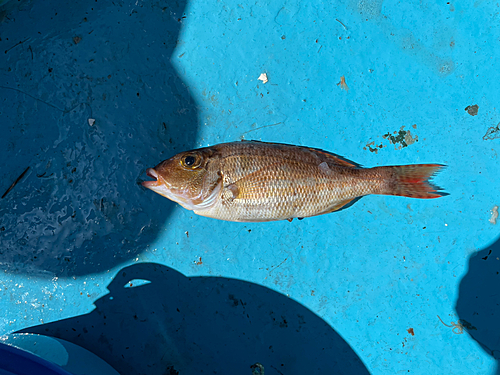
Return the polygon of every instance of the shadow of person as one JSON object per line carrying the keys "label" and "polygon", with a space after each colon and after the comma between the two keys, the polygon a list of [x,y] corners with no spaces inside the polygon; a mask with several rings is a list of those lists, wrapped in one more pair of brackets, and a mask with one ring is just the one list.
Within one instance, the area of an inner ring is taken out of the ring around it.
{"label": "shadow of person", "polygon": [[110,293],[95,301],[96,308],[88,314],[25,329],[17,333],[36,333],[63,339],[88,349],[106,361],[122,374],[217,374],[251,374],[250,366],[258,362],[264,366],[266,374],[368,374],[367,370],[350,346],[323,320],[306,308],[288,297],[261,286],[244,281],[219,277],[187,277],[168,267],[152,263],[140,263],[121,269],[108,287]]}
{"label": "shadow of person", "polygon": [[469,334],[483,349],[488,354],[497,360],[497,369],[496,374],[500,373],[498,362],[500,359],[500,236],[495,242],[472,255],[469,260],[469,266],[467,274],[462,278],[459,288],[459,294],[456,306],[460,324]]}
{"label": "shadow of person", "polygon": [[[2,265],[10,272],[33,274],[46,272],[60,276],[82,275],[107,270],[135,256],[154,240],[174,205],[140,186],[140,177],[147,167],[152,167],[180,151],[194,148],[197,131],[197,112],[195,103],[170,61],[178,42],[179,31],[184,19],[185,1],[152,2],[131,0],[112,2],[88,0],[76,0],[69,5],[65,0],[56,0],[49,2],[31,2],[6,16],[2,25],[0,73],[0,95],[2,106],[0,152],[0,177],[2,194],[26,167],[31,167],[24,177],[0,202],[0,216]],[[157,208],[161,199],[162,210]]]}

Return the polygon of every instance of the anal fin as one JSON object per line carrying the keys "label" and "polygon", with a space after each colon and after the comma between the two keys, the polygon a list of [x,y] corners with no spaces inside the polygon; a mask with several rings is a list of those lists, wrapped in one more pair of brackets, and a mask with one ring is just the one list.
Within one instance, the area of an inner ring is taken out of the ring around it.
{"label": "anal fin", "polygon": [[321,216],[323,214],[326,214],[337,211],[345,207],[345,206],[358,199],[360,197],[354,197],[356,198],[352,198],[348,199],[338,202],[323,212],[321,212]]}

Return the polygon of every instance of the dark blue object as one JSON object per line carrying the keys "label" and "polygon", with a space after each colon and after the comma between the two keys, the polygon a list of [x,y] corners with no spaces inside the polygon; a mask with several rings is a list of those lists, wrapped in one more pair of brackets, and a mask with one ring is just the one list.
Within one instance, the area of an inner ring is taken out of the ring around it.
{"label": "dark blue object", "polygon": [[26,351],[7,345],[0,343],[0,375],[71,375],[70,373],[62,369],[58,366]]}

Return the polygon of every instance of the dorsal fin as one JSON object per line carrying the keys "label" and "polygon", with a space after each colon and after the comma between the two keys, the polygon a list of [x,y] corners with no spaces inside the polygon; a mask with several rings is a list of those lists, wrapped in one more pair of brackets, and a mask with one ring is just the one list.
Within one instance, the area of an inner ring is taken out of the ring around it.
{"label": "dorsal fin", "polygon": [[266,142],[254,140],[243,140],[240,142],[249,143],[263,144],[271,146],[279,146],[294,147],[309,151],[315,154],[319,157],[322,157],[328,161],[334,164],[341,166],[353,168],[359,168],[363,166],[354,162],[343,157],[320,149],[309,147],[282,143]]}
{"label": "dorsal fin", "polygon": [[337,155],[332,154],[322,150],[313,148],[305,148],[307,149],[315,154],[323,156],[326,160],[332,163],[337,165],[342,166],[353,168],[357,168],[361,166],[351,161],[341,157]]}

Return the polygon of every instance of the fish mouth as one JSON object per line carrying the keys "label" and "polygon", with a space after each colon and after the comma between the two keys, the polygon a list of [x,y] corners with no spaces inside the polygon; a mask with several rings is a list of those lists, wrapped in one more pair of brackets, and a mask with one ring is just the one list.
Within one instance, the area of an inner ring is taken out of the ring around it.
{"label": "fish mouth", "polygon": [[142,186],[151,190],[165,197],[175,201],[174,196],[171,192],[169,188],[162,177],[158,173],[155,169],[149,167],[146,171],[146,175],[154,179],[153,181],[143,181]]}
{"label": "fish mouth", "polygon": [[142,186],[149,188],[157,187],[162,184],[161,183],[158,179],[158,173],[152,168],[148,168],[146,171],[146,175],[154,179],[153,181],[144,181],[142,182]]}
{"label": "fish mouth", "polygon": [[[153,168],[149,168],[145,171],[147,176],[153,179],[152,181],[143,181],[142,186],[151,190],[156,193],[169,199],[179,204],[183,207],[189,210],[197,209],[201,210],[209,208],[214,204],[223,184],[219,183],[206,200],[202,200],[201,195],[194,197],[192,197],[187,187],[172,188],[171,184],[167,181]],[[201,198],[201,202],[197,202],[200,200]]]}

